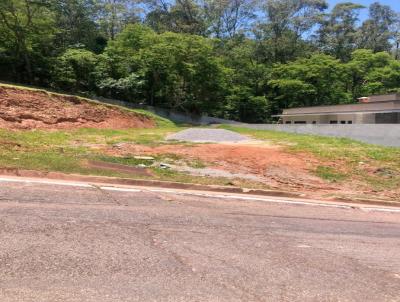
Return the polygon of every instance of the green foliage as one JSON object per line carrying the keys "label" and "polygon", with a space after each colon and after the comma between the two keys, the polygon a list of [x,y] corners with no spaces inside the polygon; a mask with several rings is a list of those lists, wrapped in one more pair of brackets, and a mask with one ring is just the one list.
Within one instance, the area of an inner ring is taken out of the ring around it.
{"label": "green foliage", "polygon": [[318,31],[318,42],[322,50],[344,61],[348,61],[352,53],[356,49],[357,31],[356,24],[357,24],[359,12],[364,6],[350,2],[337,3],[330,14],[325,16],[321,21],[321,26]]}
{"label": "green foliage", "polygon": [[272,79],[268,83],[271,88],[270,97],[274,104],[275,109],[303,106],[326,105],[338,103],[346,103],[351,102],[351,96],[346,89],[347,77],[345,66],[344,64],[330,56],[321,54],[316,54],[307,59],[300,59],[291,63],[285,64],[280,64],[275,66],[272,73]]}
{"label": "green foliage", "polygon": [[51,9],[50,1],[7,0],[1,0],[0,5],[0,50],[3,49],[2,54],[5,59],[0,69],[9,71],[9,75],[16,81],[21,81],[30,83],[35,82],[35,77],[40,77],[44,79],[48,77],[49,63],[49,59],[52,48],[52,40],[56,31],[54,13]]}
{"label": "green foliage", "polygon": [[66,90],[83,91],[81,92],[94,90],[94,83],[93,74],[97,61],[97,56],[93,53],[87,50],[79,49],[69,49],[63,54],[57,58],[54,70],[54,78],[56,87]]}
{"label": "green foliage", "polygon": [[[198,36],[168,32],[159,34],[146,27],[137,24],[132,26],[128,26],[105,51],[106,59],[113,58],[113,68],[100,71],[107,73],[107,78],[116,80],[119,85],[121,79],[134,78],[135,82],[124,81],[130,85],[127,89],[131,88],[137,92],[142,84],[144,94],[134,93],[125,93],[125,95],[136,99],[143,97],[148,104],[198,113],[208,111],[216,110],[221,102],[225,86],[225,70],[219,59],[214,56],[213,45],[210,40]],[[112,88],[109,84],[104,86],[104,80],[100,88]],[[113,84],[116,82],[108,80]]]}
{"label": "green foliage", "polygon": [[360,24],[358,17],[364,6],[349,2],[338,3],[330,12],[325,0],[265,0],[262,4],[255,0],[226,1],[220,0],[139,1],[117,0],[1,0],[0,5],[0,80],[11,81],[124,100],[132,102],[169,108],[193,114],[201,113],[249,122],[261,122],[272,121],[271,116],[281,112],[284,108],[353,102],[358,97],[371,94],[400,91],[400,64],[398,60],[400,51],[400,21],[397,14],[388,6],[377,3],[370,4],[368,17]]}
{"label": "green foliage", "polygon": [[373,50],[357,50],[352,55],[352,60],[346,65],[351,81],[351,85],[350,89],[354,98],[365,95],[384,93],[398,90],[400,88],[399,84],[400,74],[400,62],[396,60],[387,53],[383,52],[373,53]]}
{"label": "green foliage", "polygon": [[382,5],[378,2],[375,2],[370,5],[369,10],[369,18],[363,22],[362,26],[361,26],[358,39],[359,39],[358,43],[360,47],[373,50],[375,52],[390,51],[392,46],[390,41],[393,37],[394,33],[392,27],[399,21],[396,12],[391,9],[389,5]]}
{"label": "green foliage", "polygon": [[236,87],[231,91],[231,95],[227,99],[227,104],[225,107],[225,118],[229,119],[238,120],[245,122],[254,123],[259,123],[266,122],[268,118],[271,114],[270,109],[270,104],[265,96],[253,96],[250,90],[246,89],[243,87]]}

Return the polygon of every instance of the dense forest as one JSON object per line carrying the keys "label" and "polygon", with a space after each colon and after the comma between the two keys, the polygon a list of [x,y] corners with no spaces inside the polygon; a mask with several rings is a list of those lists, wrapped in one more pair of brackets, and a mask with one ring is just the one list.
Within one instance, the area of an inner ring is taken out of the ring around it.
{"label": "dense forest", "polygon": [[[360,96],[400,90],[400,27],[399,14],[387,6],[377,2],[367,7],[351,2],[340,3],[330,9],[324,0],[178,0],[174,2],[157,0],[0,0],[0,80],[49,87],[56,90],[115,98],[193,113],[205,113],[215,116],[251,122],[271,121],[271,116],[289,107],[353,102]],[[360,10],[368,10],[368,18],[359,20]]]}

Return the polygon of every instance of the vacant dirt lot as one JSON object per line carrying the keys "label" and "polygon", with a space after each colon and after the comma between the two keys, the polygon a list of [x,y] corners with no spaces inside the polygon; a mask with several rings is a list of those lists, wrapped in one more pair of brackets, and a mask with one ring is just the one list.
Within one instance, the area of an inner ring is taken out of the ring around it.
{"label": "vacant dirt lot", "polygon": [[[60,172],[134,178],[155,178],[161,180],[191,183],[229,185],[253,188],[267,188],[297,192],[316,197],[348,197],[400,199],[400,150],[364,144],[337,139],[247,130],[238,128],[232,129],[199,128],[185,129],[169,121],[112,106],[107,106],[81,98],[37,90],[26,89],[0,84],[0,168]],[[147,161],[136,158],[142,155],[154,156],[154,160]],[[186,140],[205,141],[210,143],[193,143]],[[182,134],[184,141],[177,142]]]}
{"label": "vacant dirt lot", "polygon": [[154,147],[135,144],[123,144],[116,147],[109,147],[105,152],[110,155],[115,156],[150,155],[169,155],[181,157],[188,161],[200,160],[209,168],[217,169],[237,174],[253,175],[259,178],[260,182],[266,184],[272,188],[277,188],[289,190],[298,190],[306,192],[317,192],[326,193],[330,191],[338,190],[338,186],[326,182],[309,172],[313,170],[321,163],[319,161],[308,154],[303,156],[286,152],[282,147],[272,146],[260,144],[259,145],[247,144],[207,144],[185,145],[165,145]]}
{"label": "vacant dirt lot", "polygon": [[44,91],[34,91],[0,86],[0,128],[13,129],[64,129],[87,128],[115,129],[138,128],[147,128],[154,127],[155,123],[152,119],[142,115],[131,112],[120,110],[118,108],[106,106],[89,102],[77,97],[60,95],[48,93]]}

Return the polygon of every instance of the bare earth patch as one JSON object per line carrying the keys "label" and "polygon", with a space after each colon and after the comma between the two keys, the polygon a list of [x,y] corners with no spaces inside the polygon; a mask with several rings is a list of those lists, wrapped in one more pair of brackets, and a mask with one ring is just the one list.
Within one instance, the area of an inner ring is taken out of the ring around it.
{"label": "bare earth patch", "polygon": [[155,122],[150,118],[134,112],[125,111],[118,108],[89,102],[78,97],[53,94],[42,91],[25,90],[9,87],[0,87],[0,128],[11,129],[64,129],[87,128],[112,129],[145,128],[150,128],[155,126]]}
{"label": "bare earth patch", "polygon": [[328,183],[310,173],[313,170],[321,163],[310,155],[296,155],[286,152],[280,147],[264,145],[238,144],[208,144],[186,145],[164,145],[156,147],[152,147],[130,143],[126,143],[117,147],[109,147],[105,151],[108,155],[115,156],[150,155],[165,155],[172,154],[180,156],[188,160],[200,160],[206,164],[208,168],[229,172],[235,175],[253,175],[272,188],[299,190],[303,192],[316,192],[325,193],[339,190],[335,184]]}

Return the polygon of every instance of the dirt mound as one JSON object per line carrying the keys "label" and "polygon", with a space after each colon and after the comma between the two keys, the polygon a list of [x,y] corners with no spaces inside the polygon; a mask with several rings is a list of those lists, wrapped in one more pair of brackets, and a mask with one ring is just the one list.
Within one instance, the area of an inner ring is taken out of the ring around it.
{"label": "dirt mound", "polygon": [[150,118],[137,113],[125,111],[115,107],[90,102],[74,96],[67,96],[49,93],[42,91],[26,90],[18,88],[6,87],[0,87],[0,128],[13,129],[64,129],[87,128],[109,128],[116,129],[139,128],[150,128],[155,126],[155,122]]}

